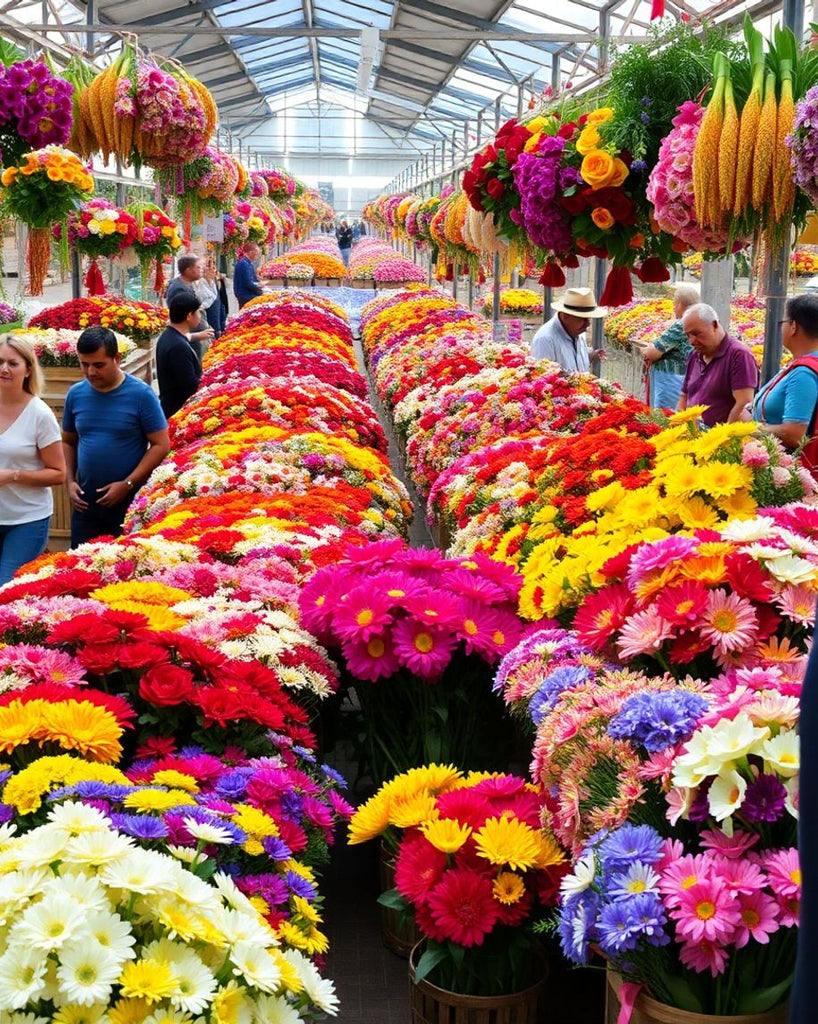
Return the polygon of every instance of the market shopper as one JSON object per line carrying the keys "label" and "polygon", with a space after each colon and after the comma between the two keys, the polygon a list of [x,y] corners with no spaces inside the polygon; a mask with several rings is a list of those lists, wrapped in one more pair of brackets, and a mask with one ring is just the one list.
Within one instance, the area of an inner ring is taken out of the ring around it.
{"label": "market shopper", "polygon": [[345,266],[349,266],[349,259],[353,241],[353,230],[344,219],[337,231],[336,236],[339,249]]}
{"label": "market shopper", "polygon": [[[806,438],[812,438],[816,431],[816,414],[818,410],[818,295],[804,293],[788,300],[785,307],[785,319],[780,322],[783,344],[793,355],[793,361],[769,381],[758,393],[749,411],[753,419],[762,423],[790,450],[795,449]],[[818,453],[809,442],[802,453],[802,461],[811,471],[818,467]]]}
{"label": "market shopper", "polygon": [[554,315],[535,334],[531,343],[531,356],[537,360],[549,360],[557,363],[567,371],[590,372],[590,358],[600,358],[605,355],[604,350],[597,350],[590,354],[585,339],[585,334],[592,320],[606,316],[607,309],[597,306],[593,291],[589,288],[568,288],[561,299],[553,304]]}
{"label": "market shopper", "polygon": [[135,493],[169,451],[167,423],[157,397],[148,385],[123,371],[115,334],[110,329],[97,326],[84,329],[77,340],[77,352],[84,379],[71,387],[66,395],[62,427],[62,436],[66,467],[66,485],[72,509],[71,547],[104,535],[120,535],[126,513]]}
{"label": "market shopper", "polygon": [[[207,324],[212,331],[211,338],[219,336],[221,332],[221,305],[218,288],[219,284],[219,276],[212,258],[208,258],[205,262],[199,278],[193,282],[193,289],[203,316]],[[205,352],[209,343],[209,339],[202,339],[202,347]],[[170,309],[170,300],[167,305]]]}
{"label": "market shopper", "polygon": [[[193,254],[186,254],[179,257],[177,261],[178,274],[172,280],[168,286],[165,298],[168,305],[176,295],[186,293],[196,296],[197,283],[201,281],[203,273],[200,258]],[[205,316],[200,315],[199,322],[190,337],[190,343],[200,362],[203,354],[203,342],[213,336],[207,333],[210,328]]]}
{"label": "market shopper", "polygon": [[234,270],[233,283],[234,293],[240,309],[251,299],[263,293],[263,289],[259,281],[255,265],[260,255],[260,248],[255,242],[247,242],[244,247],[242,254],[236,262]]}
{"label": "market shopper", "polygon": [[60,437],[60,429],[54,413],[38,396],[42,388],[42,374],[31,342],[11,335],[1,335],[0,340],[0,585],[8,582],[20,567],[42,553],[46,545],[53,506],[52,486],[60,485],[65,477],[65,464]]}
{"label": "market shopper", "polygon": [[749,348],[726,333],[713,307],[703,302],[689,307],[682,317],[682,328],[693,350],[688,360],[677,409],[682,411],[691,406],[707,406],[701,417],[705,425],[712,426],[718,423],[738,421],[747,405],[751,402],[758,383],[758,371],[754,357]]}
{"label": "market shopper", "polygon": [[169,324],[158,339],[156,347],[156,364],[160,404],[167,419],[175,414],[198,389],[202,373],[201,365],[189,343],[189,337],[199,320],[198,298],[180,292],[171,301],[169,307]]}
{"label": "market shopper", "polygon": [[650,365],[649,376],[650,405],[655,408],[675,409],[678,403],[686,369],[686,365],[692,349],[682,326],[682,318],[686,310],[701,301],[698,286],[683,282],[675,287],[673,301],[674,320],[655,341],[642,346],[642,355]]}

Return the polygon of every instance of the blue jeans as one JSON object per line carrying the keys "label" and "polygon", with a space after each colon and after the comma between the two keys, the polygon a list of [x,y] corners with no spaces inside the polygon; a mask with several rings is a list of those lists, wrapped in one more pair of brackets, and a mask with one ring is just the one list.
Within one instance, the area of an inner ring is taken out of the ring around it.
{"label": "blue jeans", "polygon": [[111,507],[102,506],[90,501],[88,507],[84,512],[72,510],[71,521],[71,549],[102,536],[119,536],[132,498],[132,495],[127,502]]}
{"label": "blue jeans", "polygon": [[675,410],[679,400],[684,379],[683,375],[661,370],[652,365],[649,376],[650,380],[650,405],[654,408],[668,408]]}
{"label": "blue jeans", "polygon": [[340,251],[344,265],[348,267],[351,248],[340,248]]}
{"label": "blue jeans", "polygon": [[42,553],[46,546],[51,516],[42,519],[20,524],[0,524],[0,586],[11,580],[16,570]]}

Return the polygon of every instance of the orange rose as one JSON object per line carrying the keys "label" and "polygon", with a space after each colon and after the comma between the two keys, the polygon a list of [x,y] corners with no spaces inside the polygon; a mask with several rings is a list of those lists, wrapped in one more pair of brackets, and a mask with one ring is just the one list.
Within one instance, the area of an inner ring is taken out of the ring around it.
{"label": "orange rose", "polygon": [[629,173],[629,169],[625,163],[618,157],[614,159],[615,173],[609,184],[613,187],[617,187],[621,185],[627,177]]}
{"label": "orange rose", "polygon": [[608,230],[614,225],[615,221],[610,211],[603,207],[597,207],[592,212],[591,216],[595,225],[602,230]]}
{"label": "orange rose", "polygon": [[0,177],[0,182],[5,188],[15,181],[18,173],[18,167],[10,167],[5,169]]}
{"label": "orange rose", "polygon": [[631,238],[629,242],[629,247],[636,249],[642,248],[644,244],[644,235],[641,233],[635,233]]}
{"label": "orange rose", "polygon": [[576,143],[576,150],[583,156],[597,149],[601,142],[601,136],[594,125],[588,125],[583,130],[578,137]]}
{"label": "orange rose", "polygon": [[584,156],[580,170],[581,177],[594,191],[609,185],[616,171],[613,156],[602,150],[594,149]]}
{"label": "orange rose", "polygon": [[614,110],[609,107],[602,107],[588,113],[586,119],[586,124],[595,126],[610,121],[614,116]]}

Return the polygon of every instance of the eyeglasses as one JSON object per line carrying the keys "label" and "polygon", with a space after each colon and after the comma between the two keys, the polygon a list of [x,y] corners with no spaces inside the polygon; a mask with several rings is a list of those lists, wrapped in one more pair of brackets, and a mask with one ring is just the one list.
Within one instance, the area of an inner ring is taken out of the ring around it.
{"label": "eyeglasses", "polygon": [[778,325],[781,326],[788,323],[794,323],[795,321],[791,319],[783,319],[778,321]]}

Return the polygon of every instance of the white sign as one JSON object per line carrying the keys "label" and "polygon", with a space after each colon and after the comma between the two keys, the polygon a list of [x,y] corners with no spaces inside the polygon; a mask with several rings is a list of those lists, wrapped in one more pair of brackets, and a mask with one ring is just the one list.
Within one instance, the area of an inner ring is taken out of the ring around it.
{"label": "white sign", "polygon": [[224,228],[223,219],[221,215],[218,216],[204,216],[204,236],[206,242],[223,243],[224,239]]}

